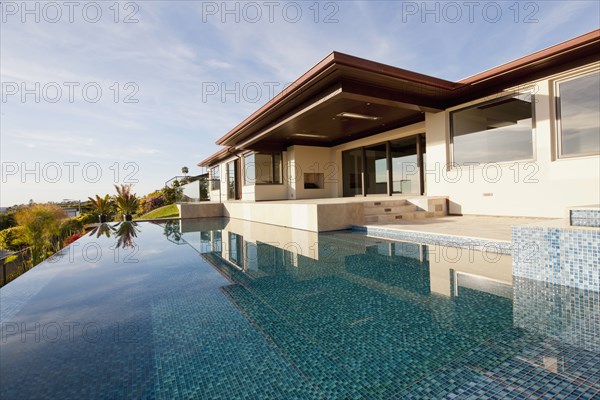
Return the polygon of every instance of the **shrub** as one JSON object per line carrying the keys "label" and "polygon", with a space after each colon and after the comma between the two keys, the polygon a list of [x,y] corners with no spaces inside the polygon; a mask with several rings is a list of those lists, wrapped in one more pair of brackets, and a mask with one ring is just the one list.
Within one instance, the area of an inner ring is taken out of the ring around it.
{"label": "shrub", "polygon": [[0,214],[0,230],[3,230],[12,227],[16,226],[16,222],[14,220],[14,212],[8,212],[6,213]]}
{"label": "shrub", "polygon": [[202,201],[206,201],[210,200],[208,186],[209,188],[209,182],[205,180],[200,182],[200,200]]}
{"label": "shrub", "polygon": [[78,217],[75,217],[64,220],[61,224],[60,229],[60,235],[62,238],[70,236],[83,231],[84,225],[82,221]]}
{"label": "shrub", "polygon": [[173,204],[181,200],[183,193],[183,189],[180,184],[176,179],[171,186],[166,186],[162,191],[165,201],[165,205]]}
{"label": "shrub", "polygon": [[60,229],[62,221],[67,217],[64,212],[59,206],[52,204],[35,204],[28,208],[19,210],[15,215],[15,220],[22,229],[22,238],[30,247],[32,265],[36,265],[50,254],[60,249],[62,240]]}
{"label": "shrub", "polygon": [[6,257],[3,262],[4,264],[8,264],[13,262],[17,260],[19,257],[19,255],[11,255],[7,257]]}
{"label": "shrub", "polygon": [[157,192],[150,194],[145,197],[141,199],[139,209],[139,214],[145,214],[150,212],[155,209],[165,206],[165,199],[161,192],[155,193]]}
{"label": "shrub", "polygon": [[26,245],[23,239],[23,227],[17,226],[0,231],[0,248],[11,251],[17,251]]}
{"label": "shrub", "polygon": [[98,222],[98,215],[94,213],[85,213],[73,218],[73,219],[77,220],[84,226],[94,223]]}

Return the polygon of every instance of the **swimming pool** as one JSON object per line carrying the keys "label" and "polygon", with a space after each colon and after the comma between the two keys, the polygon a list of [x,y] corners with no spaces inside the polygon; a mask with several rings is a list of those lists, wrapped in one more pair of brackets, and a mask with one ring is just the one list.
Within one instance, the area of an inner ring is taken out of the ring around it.
{"label": "swimming pool", "polygon": [[598,293],[510,277],[510,257],[474,254],[419,244],[388,241],[353,232],[314,234],[226,219],[169,222],[105,224],[55,256],[1,289],[0,398],[96,398],[227,399],[240,398],[302,399],[341,398],[575,398],[590,399],[600,397],[600,342]]}

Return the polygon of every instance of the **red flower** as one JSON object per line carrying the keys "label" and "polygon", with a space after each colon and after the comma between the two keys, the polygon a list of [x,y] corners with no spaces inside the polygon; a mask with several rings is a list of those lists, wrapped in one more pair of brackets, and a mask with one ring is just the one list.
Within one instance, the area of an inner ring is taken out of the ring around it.
{"label": "red flower", "polygon": [[72,243],[81,237],[82,237],[82,234],[80,232],[69,237],[65,240],[65,245],[68,245]]}

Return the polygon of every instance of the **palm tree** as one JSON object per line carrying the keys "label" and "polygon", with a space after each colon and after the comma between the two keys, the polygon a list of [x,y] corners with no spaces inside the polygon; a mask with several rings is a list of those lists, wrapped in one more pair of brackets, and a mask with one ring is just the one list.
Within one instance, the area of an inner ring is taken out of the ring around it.
{"label": "palm tree", "polygon": [[187,176],[187,175],[189,171],[188,167],[185,166],[181,168],[181,172],[185,175]]}
{"label": "palm tree", "polygon": [[97,239],[104,235],[108,238],[109,238],[114,231],[114,228],[110,226],[110,225],[106,223],[102,223],[91,231],[90,230],[89,236],[94,236],[95,234]]}
{"label": "palm tree", "polygon": [[124,216],[125,221],[132,221],[132,215],[137,209],[139,204],[139,200],[135,193],[131,194],[131,184],[127,185],[121,184],[121,186],[115,185],[117,192],[116,202],[117,208]]}
{"label": "palm tree", "polygon": [[126,221],[119,224],[116,228],[116,233],[117,239],[116,248],[121,248],[125,249],[130,247],[132,248],[136,246],[134,239],[139,231],[136,227],[137,226],[135,222],[130,222]]}
{"label": "palm tree", "polygon": [[112,210],[113,204],[111,199],[107,193],[103,198],[96,194],[95,198],[89,197],[88,198],[91,203],[95,211],[98,212],[99,216],[100,223],[105,223],[107,220],[107,216]]}

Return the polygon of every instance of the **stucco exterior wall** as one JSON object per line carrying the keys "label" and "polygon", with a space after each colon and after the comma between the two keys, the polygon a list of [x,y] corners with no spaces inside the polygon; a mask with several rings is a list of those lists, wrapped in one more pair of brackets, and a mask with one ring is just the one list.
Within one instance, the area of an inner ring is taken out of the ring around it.
{"label": "stucco exterior wall", "polygon": [[[340,165],[335,163],[334,154],[331,148],[326,147],[306,146],[293,146],[288,149],[289,159],[284,177],[287,182],[288,192],[287,199],[301,199],[324,198],[338,197],[338,191],[337,184],[341,177]],[[323,174],[323,183],[322,188],[309,189],[305,188],[305,174]]]}
{"label": "stucco exterior wall", "polygon": [[[600,203],[600,155],[560,159],[556,157],[556,120],[554,116],[555,100],[553,93],[554,81],[583,70],[579,69],[534,82],[530,86],[535,94],[535,126],[533,134],[534,159],[518,162],[495,163],[470,166],[448,167],[452,163],[449,114],[453,110],[493,98],[483,99],[437,113],[426,113],[426,142],[427,152],[426,175],[426,194],[432,196],[439,195],[450,196],[449,212],[453,214],[473,214],[507,216],[559,217],[565,217],[566,209],[572,206]],[[516,89],[507,90],[507,94],[516,92]]]}

